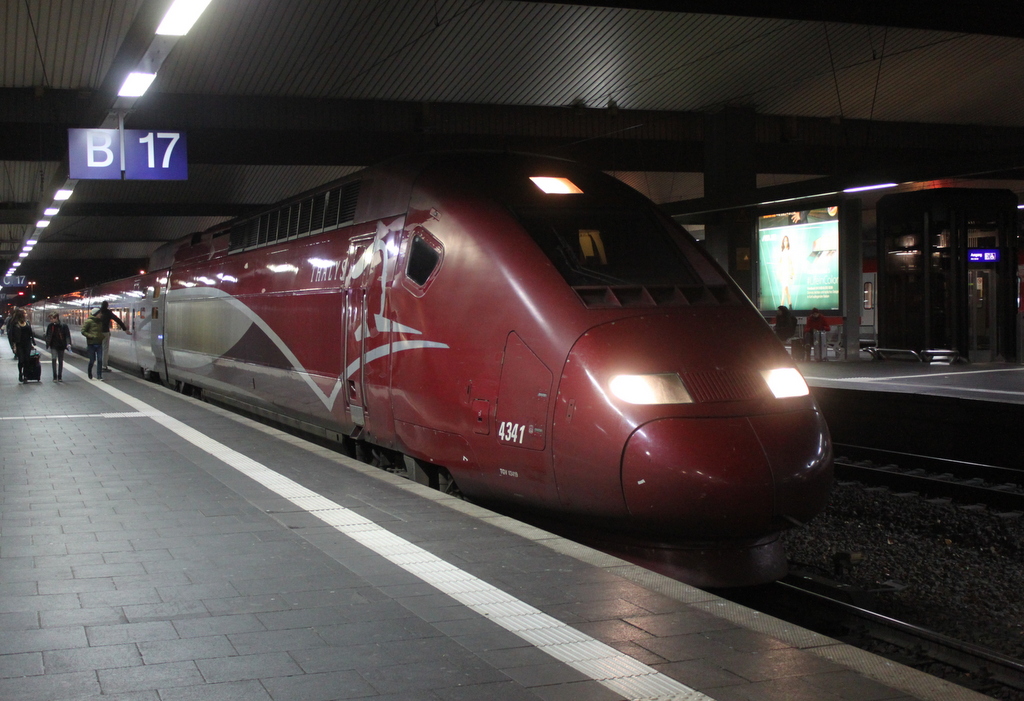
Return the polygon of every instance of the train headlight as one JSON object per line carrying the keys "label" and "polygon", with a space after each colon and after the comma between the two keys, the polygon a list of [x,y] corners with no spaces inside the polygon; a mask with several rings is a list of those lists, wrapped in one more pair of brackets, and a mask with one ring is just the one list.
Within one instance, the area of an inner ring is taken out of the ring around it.
{"label": "train headlight", "polygon": [[632,404],[665,404],[692,403],[692,398],[685,388],[679,375],[675,373],[662,373],[643,375],[619,375],[612,378],[609,387],[613,395],[622,401]]}
{"label": "train headlight", "polygon": [[809,394],[809,389],[800,372],[794,368],[778,368],[761,372],[773,395],[777,398],[781,398],[805,396]]}

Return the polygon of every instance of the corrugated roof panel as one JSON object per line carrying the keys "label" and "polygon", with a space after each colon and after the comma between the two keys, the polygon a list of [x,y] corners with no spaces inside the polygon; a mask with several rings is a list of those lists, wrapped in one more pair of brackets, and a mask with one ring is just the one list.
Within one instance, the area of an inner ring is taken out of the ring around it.
{"label": "corrugated roof panel", "polygon": [[58,164],[51,162],[17,161],[5,161],[0,176],[0,201],[19,202],[28,202],[35,201],[57,171]]}
{"label": "corrugated roof panel", "polygon": [[2,78],[4,87],[28,87],[41,86],[64,89],[78,89],[98,87],[135,16],[143,0],[97,0],[86,2],[71,0],[29,0],[5,3],[3,35],[4,55]]}

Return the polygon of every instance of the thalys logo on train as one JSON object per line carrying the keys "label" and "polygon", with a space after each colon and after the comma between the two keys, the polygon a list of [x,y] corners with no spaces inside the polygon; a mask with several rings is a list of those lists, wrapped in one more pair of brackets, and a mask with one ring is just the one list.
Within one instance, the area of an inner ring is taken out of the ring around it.
{"label": "thalys logo on train", "polygon": [[[422,331],[400,323],[386,316],[386,294],[389,282],[389,275],[395,266],[389,261],[396,261],[399,251],[398,247],[392,243],[401,232],[405,218],[400,218],[387,226],[378,221],[376,234],[372,241],[346,272],[344,278],[344,287],[350,287],[369,269],[376,271],[372,278],[379,280],[379,292],[368,300],[359,326],[354,333],[355,339],[363,344],[360,357],[349,363],[344,372],[344,379],[350,379],[366,364],[397,352],[430,348],[447,349],[447,344],[433,341],[404,339],[393,341],[393,334],[422,335]],[[371,346],[380,336],[384,336],[384,342]]]}

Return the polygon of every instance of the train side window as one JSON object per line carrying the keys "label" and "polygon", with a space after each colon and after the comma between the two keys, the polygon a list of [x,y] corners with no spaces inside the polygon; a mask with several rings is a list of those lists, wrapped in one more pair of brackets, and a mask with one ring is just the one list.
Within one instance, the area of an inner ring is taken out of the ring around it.
{"label": "train side window", "polygon": [[406,276],[418,286],[424,286],[437,268],[441,260],[441,254],[440,245],[434,240],[428,240],[425,234],[418,233],[413,236],[408,253],[406,269]]}

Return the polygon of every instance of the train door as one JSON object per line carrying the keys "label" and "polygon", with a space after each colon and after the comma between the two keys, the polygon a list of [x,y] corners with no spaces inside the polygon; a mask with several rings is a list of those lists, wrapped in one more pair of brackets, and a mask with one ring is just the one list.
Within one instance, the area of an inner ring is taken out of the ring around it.
{"label": "train door", "polygon": [[862,299],[860,315],[860,340],[872,346],[876,344],[875,312],[876,280],[877,274],[873,272],[864,272],[862,278]]}
{"label": "train door", "polygon": [[975,362],[990,362],[994,359],[995,339],[997,272],[992,269],[972,269],[968,269],[968,346],[970,359]]}
{"label": "train door", "polygon": [[345,290],[343,307],[344,349],[343,366],[345,370],[344,385],[345,403],[351,422],[358,426],[363,426],[365,422],[365,404],[362,359],[362,336],[360,330],[363,326],[365,303],[365,288],[354,287]]}
{"label": "train door", "polygon": [[344,342],[343,356],[345,408],[352,423],[361,427],[365,425],[366,398],[365,393],[364,344],[366,331],[366,312],[367,294],[366,285],[367,271],[372,255],[373,236],[362,236],[352,239],[347,252],[344,268],[347,272],[343,294],[342,322]]}

